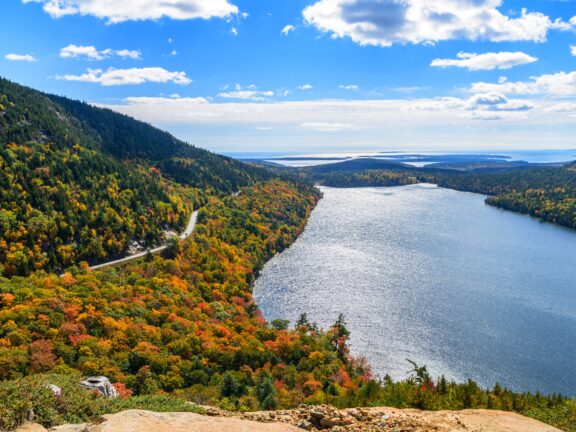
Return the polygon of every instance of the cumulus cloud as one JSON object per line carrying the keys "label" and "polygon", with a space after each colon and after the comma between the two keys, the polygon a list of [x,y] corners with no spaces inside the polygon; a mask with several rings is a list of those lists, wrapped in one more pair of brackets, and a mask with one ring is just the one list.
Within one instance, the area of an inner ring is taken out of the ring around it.
{"label": "cumulus cloud", "polygon": [[276,94],[272,91],[267,91],[259,90],[255,85],[251,85],[245,88],[238,84],[236,84],[234,91],[225,91],[218,94],[218,96],[227,99],[232,99],[254,101],[264,101],[268,98],[272,97]]}
{"label": "cumulus cloud", "polygon": [[420,102],[408,108],[410,111],[427,111],[458,112],[460,117],[478,120],[498,120],[517,119],[525,117],[525,113],[535,109],[536,105],[530,101],[516,100],[509,100],[505,95],[498,93],[485,93],[474,95],[467,99],[456,98],[452,97],[442,98],[430,101]]}
{"label": "cumulus cloud", "polygon": [[98,50],[93,46],[80,46],[72,44],[61,49],[59,55],[62,58],[81,58],[91,60],[104,60],[116,56],[121,58],[140,59],[141,57],[141,52],[137,50],[127,50],[129,49],[116,50],[110,49]]}
{"label": "cumulus cloud", "polygon": [[576,56],[576,45],[572,45],[571,47],[570,45],[571,54],[574,56]]}
{"label": "cumulus cloud", "polygon": [[288,36],[289,33],[295,30],[295,26],[291,25],[286,25],[281,31],[281,32],[284,36]]}
{"label": "cumulus cloud", "polygon": [[396,43],[432,43],[453,39],[486,40],[497,42],[506,41],[524,41],[545,42],[550,29],[567,30],[576,25],[576,19],[568,23],[559,19],[554,20],[542,13],[523,10],[519,17],[513,18],[502,13],[499,9],[502,5],[503,0],[320,0],[303,10],[304,20],[322,31],[330,33],[334,38],[348,37],[360,45],[390,46]]}
{"label": "cumulus cloud", "polygon": [[120,1],[116,0],[21,0],[26,3],[34,2],[43,4],[43,10],[56,19],[68,15],[88,15],[107,20],[111,24],[128,21],[147,20],[157,20],[165,17],[176,20],[201,19],[209,19],[215,17],[223,18],[238,14],[238,8],[227,0],[124,0]]}
{"label": "cumulus cloud", "polygon": [[11,53],[5,55],[5,59],[11,61],[36,62],[37,60],[34,56],[27,54],[24,55]]}
{"label": "cumulus cloud", "polygon": [[522,52],[504,52],[480,54],[459,52],[456,59],[436,59],[432,61],[431,66],[444,68],[453,67],[465,68],[471,71],[492,70],[496,69],[505,70],[521,65],[528,64],[538,61],[537,58]]}
{"label": "cumulus cloud", "polygon": [[172,82],[181,85],[188,85],[193,81],[187,77],[185,72],[172,72],[159,67],[150,67],[148,68],[138,68],[120,69],[110,68],[106,70],[98,69],[88,69],[86,73],[81,75],[65,75],[56,77],[60,80],[96,83],[104,86],[133,85],[142,84],[147,82],[160,83]]}
{"label": "cumulus cloud", "polygon": [[339,84],[339,88],[344,90],[355,91],[359,90],[359,86],[354,84],[350,84],[346,85],[341,84],[340,86]]}
{"label": "cumulus cloud", "polygon": [[540,95],[557,97],[576,96],[576,71],[571,72],[562,72],[531,77],[529,81],[510,82],[506,80],[501,80],[497,83],[476,82],[471,85],[471,91],[475,93],[497,92],[505,94],[520,95]]}
{"label": "cumulus cloud", "polygon": [[306,91],[307,90],[312,90],[313,88],[314,87],[310,84],[305,84],[300,86],[299,85],[298,89]]}

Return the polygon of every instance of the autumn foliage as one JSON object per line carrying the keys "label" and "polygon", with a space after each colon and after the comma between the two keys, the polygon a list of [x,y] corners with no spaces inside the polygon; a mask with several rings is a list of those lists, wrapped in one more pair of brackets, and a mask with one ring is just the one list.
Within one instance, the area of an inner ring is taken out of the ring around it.
{"label": "autumn foliage", "polygon": [[155,257],[152,262],[141,262],[96,273],[80,271],[60,277],[37,272],[26,278],[3,279],[0,283],[0,379],[8,379],[36,372],[44,372],[68,366],[77,369],[86,375],[106,375],[114,382],[125,383],[124,393],[147,394],[163,391],[183,393],[193,400],[210,403],[220,399],[224,376],[226,381],[224,403],[234,407],[255,408],[293,405],[308,400],[323,401],[355,388],[361,374],[353,368],[345,349],[346,333],[338,326],[324,334],[310,325],[302,325],[296,330],[277,330],[267,324],[252,299],[251,286],[256,273],[271,256],[289,246],[304,228],[307,217],[319,197],[316,190],[308,186],[276,180],[243,190],[240,195],[223,199],[212,198],[199,215],[195,237],[183,243],[183,251],[172,260]]}

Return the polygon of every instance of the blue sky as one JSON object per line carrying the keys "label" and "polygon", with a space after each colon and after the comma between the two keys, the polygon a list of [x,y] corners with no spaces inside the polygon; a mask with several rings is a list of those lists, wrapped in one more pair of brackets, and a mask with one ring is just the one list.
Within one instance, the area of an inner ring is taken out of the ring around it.
{"label": "blue sky", "polygon": [[576,127],[576,47],[576,1],[543,0],[276,0],[3,0],[0,9],[3,23],[0,29],[0,75],[25,85],[109,107],[153,123],[198,146],[221,152],[298,152],[386,150],[473,150],[574,148]]}

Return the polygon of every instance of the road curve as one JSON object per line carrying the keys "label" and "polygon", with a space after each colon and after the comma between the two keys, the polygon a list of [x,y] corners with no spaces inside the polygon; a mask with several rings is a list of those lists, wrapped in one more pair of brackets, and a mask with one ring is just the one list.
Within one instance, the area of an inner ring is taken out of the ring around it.
{"label": "road curve", "polygon": [[[108,267],[120,264],[146,256],[148,252],[155,254],[167,249],[168,245],[164,245],[155,248],[148,251],[140,252],[117,260],[111,261],[93,266],[90,267],[91,270],[97,270]],[[189,237],[193,234],[197,220],[198,215],[198,211],[194,211],[185,230],[179,237],[182,241],[183,240]]]}

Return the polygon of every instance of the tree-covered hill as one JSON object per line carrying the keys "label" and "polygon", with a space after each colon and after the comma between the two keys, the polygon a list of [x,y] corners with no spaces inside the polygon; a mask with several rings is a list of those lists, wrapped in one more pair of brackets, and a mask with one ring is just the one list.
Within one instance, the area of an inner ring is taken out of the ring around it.
{"label": "tree-covered hill", "polygon": [[437,163],[424,167],[419,167],[378,159],[362,158],[343,162],[297,168],[271,166],[270,170],[325,186],[334,187],[383,187],[400,186],[418,183],[433,183],[446,188],[489,195],[485,202],[491,205],[508,210],[530,215],[552,223],[576,229],[576,162],[564,164],[531,164],[524,162],[488,161],[471,159],[465,162]]}
{"label": "tree-covered hill", "polygon": [[134,240],[147,245],[161,242],[165,230],[178,230],[183,227],[192,208],[200,206],[210,194],[222,195],[230,193],[239,187],[269,177],[265,171],[191,146],[149,125],[110,111],[60,97],[52,96],[0,79],[0,252],[0,273],[7,275],[26,275],[37,269],[56,271],[85,260],[92,264],[123,254]]}
{"label": "tree-covered hill", "polygon": [[97,135],[100,147],[105,153],[122,160],[135,160],[144,161],[160,169],[163,174],[179,182],[198,188],[214,188],[220,191],[232,192],[256,179],[260,180],[269,178],[269,174],[264,170],[250,167],[239,161],[197,148],[177,139],[168,133],[145,123],[107,109],[95,107],[85,103],[49,94],[50,99],[64,108],[71,115],[80,121],[84,130]]}

